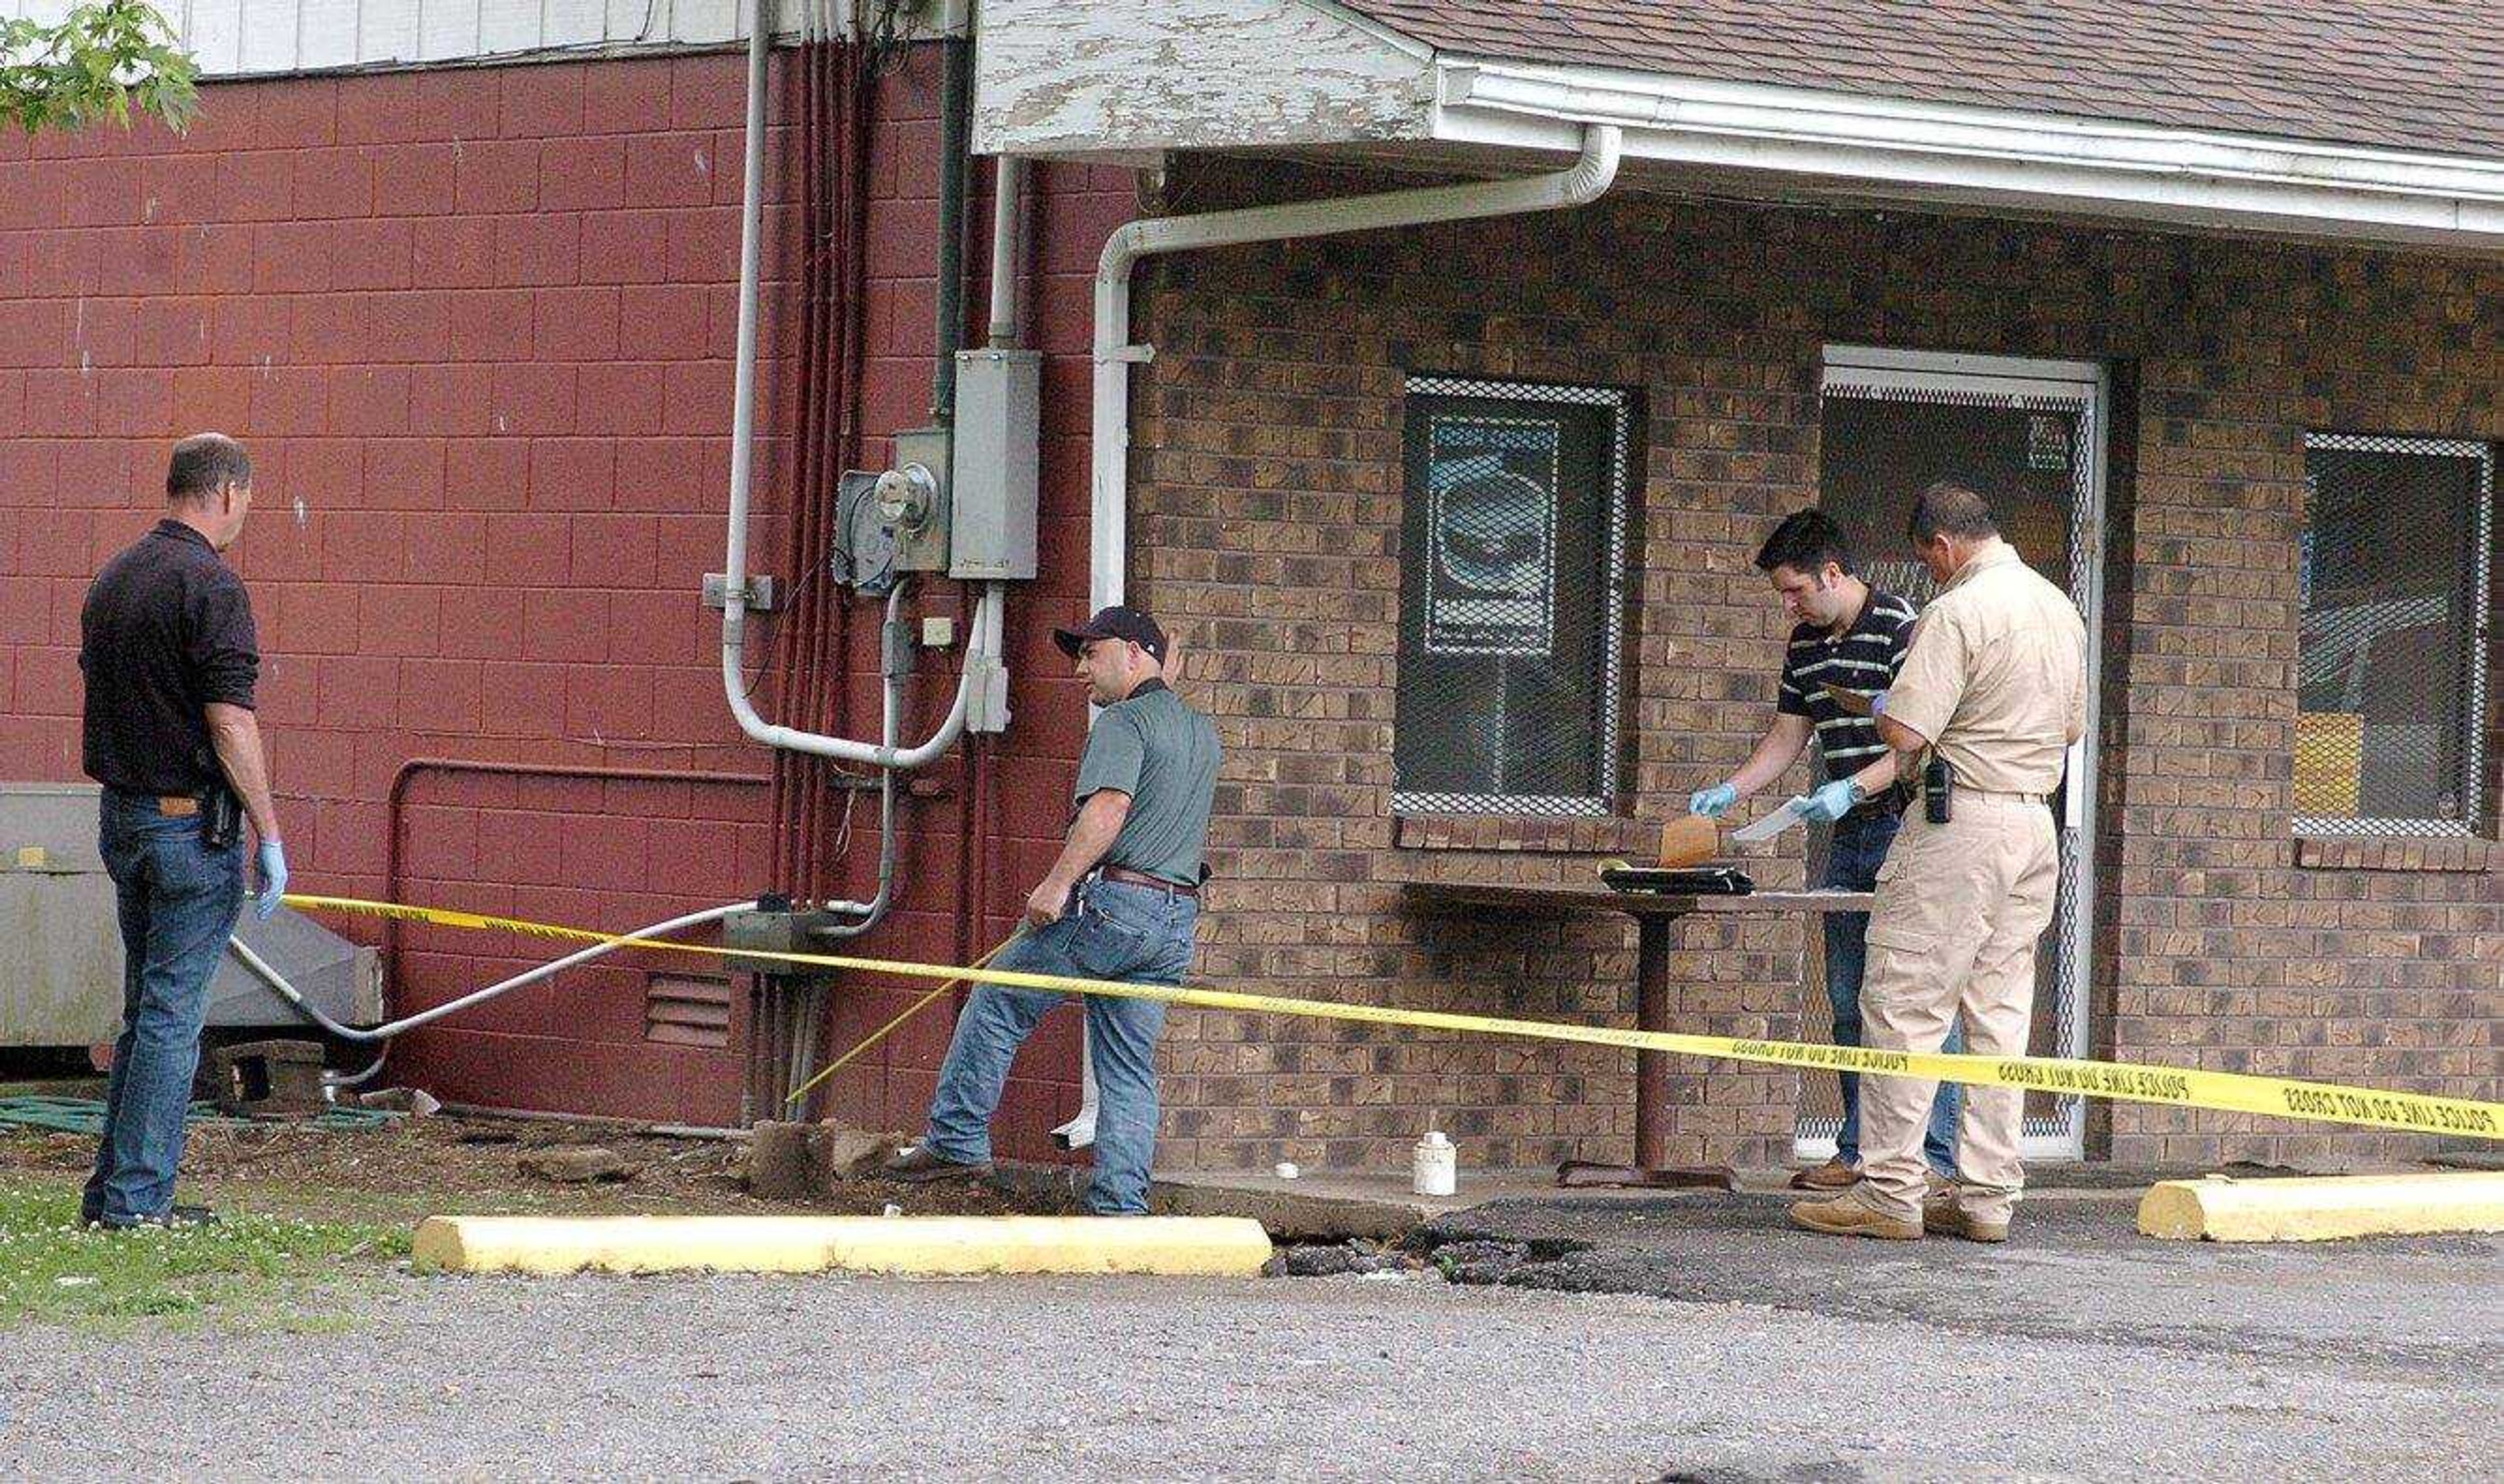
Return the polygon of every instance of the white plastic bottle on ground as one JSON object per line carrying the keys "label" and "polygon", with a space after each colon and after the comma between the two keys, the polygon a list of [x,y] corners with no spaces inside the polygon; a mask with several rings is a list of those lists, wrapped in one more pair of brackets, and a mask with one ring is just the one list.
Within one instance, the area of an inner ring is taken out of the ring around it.
{"label": "white plastic bottle on ground", "polygon": [[1446,1196],[1454,1194],[1456,1190],[1456,1150],[1442,1130],[1430,1127],[1412,1150],[1412,1189],[1418,1195]]}

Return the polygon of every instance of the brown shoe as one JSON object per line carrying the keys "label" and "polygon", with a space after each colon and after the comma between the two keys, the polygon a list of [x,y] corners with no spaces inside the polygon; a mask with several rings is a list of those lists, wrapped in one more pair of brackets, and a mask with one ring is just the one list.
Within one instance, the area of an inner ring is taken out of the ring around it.
{"label": "brown shoe", "polygon": [[887,1178],[907,1183],[922,1184],[956,1179],[978,1179],[994,1173],[991,1162],[968,1162],[950,1159],[932,1151],[925,1145],[917,1143],[903,1150],[881,1165],[881,1173]]}
{"label": "brown shoe", "polygon": [[1837,1156],[1821,1165],[1799,1171],[1789,1181],[1791,1189],[1806,1191],[1845,1191],[1862,1179],[1859,1168]]}
{"label": "brown shoe", "polygon": [[1889,1219],[1848,1195],[1830,1200],[1796,1204],[1789,1210],[1789,1220],[1793,1226],[1826,1234],[1868,1237],[1886,1240],[1919,1240],[1923,1234],[1922,1224]]}
{"label": "brown shoe", "polygon": [[1926,1169],[1926,1200],[1937,1199],[1942,1196],[1952,1196],[1959,1187],[1955,1177],[1941,1174],[1934,1169]]}
{"label": "brown shoe", "polygon": [[2006,1222],[1981,1222],[1970,1217],[1958,1205],[1953,1194],[1930,1200],[1924,1204],[1922,1225],[1925,1230],[1985,1244],[2004,1243],[2007,1239],[2008,1225]]}

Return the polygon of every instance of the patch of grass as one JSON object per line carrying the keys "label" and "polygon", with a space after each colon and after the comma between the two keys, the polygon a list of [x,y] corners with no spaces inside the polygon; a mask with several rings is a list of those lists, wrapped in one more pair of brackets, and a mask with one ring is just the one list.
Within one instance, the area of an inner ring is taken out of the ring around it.
{"label": "patch of grass", "polygon": [[403,1227],[357,1223],[307,1222],[230,1212],[215,1226],[121,1232],[85,1231],[78,1223],[78,1186],[17,1177],[0,1180],[0,1326],[40,1322],[109,1327],[142,1320],[205,1321],[299,1330],[337,1329],[354,1320],[340,1305],[351,1299],[358,1276],[408,1254],[410,1231]]}

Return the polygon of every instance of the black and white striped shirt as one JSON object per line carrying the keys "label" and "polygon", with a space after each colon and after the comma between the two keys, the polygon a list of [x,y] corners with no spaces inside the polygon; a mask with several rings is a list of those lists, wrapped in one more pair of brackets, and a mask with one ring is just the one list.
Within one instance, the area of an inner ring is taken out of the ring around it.
{"label": "black and white striped shirt", "polygon": [[[1781,713],[1806,717],[1811,723],[1828,778],[1842,778],[1858,773],[1885,751],[1872,718],[1846,713],[1825,687],[1827,683],[1865,698],[1891,686],[1907,651],[1916,615],[1912,603],[1898,595],[1872,588],[1861,611],[1844,634],[1835,637],[1823,625],[1801,624],[1791,635],[1782,674],[1778,706]],[[1862,808],[1883,807],[1884,797]]]}

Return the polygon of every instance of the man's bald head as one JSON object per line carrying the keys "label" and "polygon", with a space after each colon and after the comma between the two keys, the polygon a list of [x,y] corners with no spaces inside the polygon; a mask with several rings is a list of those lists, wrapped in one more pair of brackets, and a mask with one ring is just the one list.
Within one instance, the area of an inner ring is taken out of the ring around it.
{"label": "man's bald head", "polygon": [[1917,495],[1908,521],[1908,536],[1917,545],[1944,536],[1972,540],[1988,539],[2000,534],[1989,500],[1978,491],[1954,481],[1942,480],[1930,484]]}
{"label": "man's bald head", "polygon": [[167,467],[166,490],[168,503],[189,504],[213,499],[229,486],[248,489],[253,479],[250,459],[240,442],[220,432],[203,432],[185,437],[175,445]]}
{"label": "man's bald head", "polygon": [[1942,585],[1952,581],[1976,553],[1999,539],[1999,526],[1988,500],[1978,491],[1953,481],[1941,480],[1925,487],[1915,498],[1908,521],[1908,533],[1915,554],[1935,580]]}
{"label": "man's bald head", "polygon": [[175,446],[169,462],[166,485],[168,512],[175,518],[198,531],[220,552],[226,550],[240,535],[252,500],[252,466],[241,442],[219,432],[203,432],[181,439]]}

